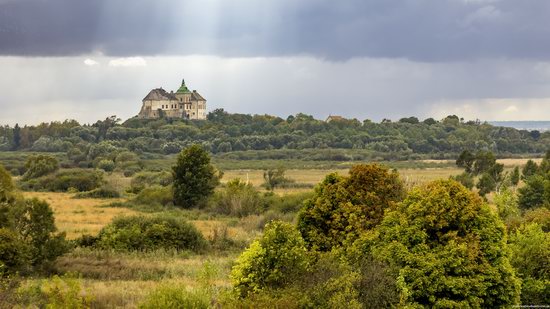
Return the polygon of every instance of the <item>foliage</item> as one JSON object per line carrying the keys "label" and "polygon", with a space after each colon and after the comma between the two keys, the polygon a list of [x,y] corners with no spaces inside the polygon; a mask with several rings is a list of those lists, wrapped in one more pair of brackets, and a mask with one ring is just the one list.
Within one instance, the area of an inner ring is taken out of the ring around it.
{"label": "foliage", "polygon": [[510,176],[510,180],[512,185],[514,186],[518,186],[520,179],[520,173],[519,168],[517,165],[513,170]]}
{"label": "foliage", "polygon": [[404,189],[398,174],[395,170],[391,172],[386,168],[375,164],[373,165],[356,165],[351,168],[348,177],[343,177],[336,174],[330,174],[316,187],[314,197],[306,201],[298,217],[298,228],[302,234],[309,248],[321,251],[329,251],[334,247],[339,247],[346,241],[352,241],[362,233],[375,227],[381,222],[385,211],[395,206],[404,196]]}
{"label": "foliage", "polygon": [[376,243],[372,249],[376,258],[386,262],[398,272],[397,279],[401,306],[452,307],[498,307],[518,304],[520,284],[509,261],[504,224],[478,196],[452,180],[441,180],[413,190],[405,200],[394,210],[388,212],[377,233],[371,234]]}
{"label": "foliage", "polygon": [[28,158],[25,165],[26,171],[22,178],[25,180],[32,179],[53,173],[59,169],[59,163],[57,159],[53,157],[46,155],[38,155],[36,156],[32,156]]}
{"label": "foliage", "polygon": [[77,193],[74,198],[97,198],[101,199],[106,198],[117,198],[121,197],[121,194],[115,189],[111,187],[107,186],[103,186],[101,187],[90,191]]}
{"label": "foliage", "polygon": [[143,171],[135,174],[131,181],[131,186],[129,191],[133,193],[138,193],[145,188],[153,185],[168,186],[172,184],[172,175],[168,172],[164,171],[158,172],[153,172]]}
{"label": "foliage", "polygon": [[522,226],[510,235],[510,246],[512,250],[512,265],[516,268],[518,275],[522,280],[522,291],[521,296],[522,304],[527,305],[541,305],[550,303],[550,234],[543,231],[541,226],[535,223]]}
{"label": "foliage", "polygon": [[278,187],[284,186],[286,184],[294,182],[292,180],[285,177],[285,169],[281,167],[280,167],[276,169],[269,169],[265,171],[264,172],[263,176],[264,180],[264,182],[263,186],[267,189],[272,191],[273,190]]}
{"label": "foliage", "polygon": [[13,198],[15,187],[10,174],[6,171],[4,167],[0,164],[0,203],[3,203],[7,202]]}
{"label": "foliage", "polygon": [[144,309],[151,309],[164,308],[169,309],[186,308],[203,309],[211,308],[211,296],[207,291],[200,289],[189,290],[183,285],[176,285],[164,284],[157,288],[147,296],[145,300],[139,305],[139,308]]}
{"label": "foliage", "polygon": [[49,266],[48,264],[67,251],[68,247],[64,233],[57,234],[52,210],[47,203],[36,199],[25,200],[13,192],[14,188],[10,186],[11,179],[3,177],[1,173],[7,173],[0,169],[0,183],[4,188],[3,197],[0,196],[0,227],[1,234],[0,239],[1,252],[0,257],[0,265],[6,269],[2,271],[9,273],[20,270],[37,269]]}
{"label": "foliage", "polygon": [[465,172],[455,176],[451,176],[450,178],[460,183],[467,188],[471,190],[474,187],[475,183],[474,177],[469,173],[467,172]]}
{"label": "foliage", "polygon": [[66,192],[70,189],[75,189],[81,192],[93,190],[102,186],[104,182],[102,172],[85,169],[71,169],[67,170],[61,170],[55,173],[34,179],[27,180],[21,183],[21,187],[26,190],[62,192]]}
{"label": "foliage", "polygon": [[210,204],[211,204],[211,209],[221,214],[242,217],[253,214],[258,214],[264,210],[264,206],[263,201],[260,195],[257,191],[251,184],[246,184],[239,179],[235,179],[228,182],[223,190],[215,193]]}
{"label": "foliage", "polygon": [[476,185],[479,190],[479,194],[483,196],[498,189],[505,179],[502,174],[504,169],[504,165],[496,163],[496,159],[493,153],[489,151],[480,151],[475,155],[468,150],[464,150],[456,161],[457,166],[465,168],[465,173],[455,177],[451,177],[459,182],[469,189],[472,189],[474,181],[474,176],[481,175]]}
{"label": "foliage", "polygon": [[82,308],[91,308],[93,298],[89,291],[83,291],[81,280],[72,274],[68,274],[61,277],[56,275],[49,279],[39,280],[21,288],[17,292],[19,300],[19,304],[28,306],[31,305],[54,309],[71,308],[79,309]]}
{"label": "foliage", "polygon": [[231,273],[231,278],[235,292],[239,295],[244,297],[250,293],[258,292],[265,289],[274,289],[281,288],[300,277],[307,269],[309,264],[309,260],[303,239],[298,231],[291,224],[275,221],[266,225],[263,236],[259,239],[253,242],[241,255],[237,260],[235,265]]}
{"label": "foliage", "polygon": [[139,192],[132,201],[133,202],[140,205],[157,206],[167,206],[172,204],[173,200],[173,193],[171,187],[166,187],[155,185],[144,189]]}
{"label": "foliage", "polygon": [[26,243],[22,241],[17,233],[7,228],[0,228],[0,277],[22,270],[29,265],[29,261],[30,247]]}
{"label": "foliage", "polygon": [[114,162],[111,160],[106,159],[101,159],[97,165],[97,168],[102,170],[106,172],[110,172],[114,171],[115,167],[115,162]]}
{"label": "foliage", "polygon": [[520,213],[518,205],[518,198],[514,191],[508,188],[506,188],[495,194],[493,199],[497,209],[499,217],[504,221],[511,217],[518,216]]}
{"label": "foliage", "polygon": [[171,217],[161,216],[150,217],[140,216],[133,216],[129,217],[121,217],[116,219],[110,224],[106,226],[100,231],[96,245],[102,248],[118,250],[127,250],[148,251],[162,248],[165,249],[200,251],[204,249],[206,245],[206,241],[200,232],[191,224],[185,221]]}
{"label": "foliage", "polygon": [[529,177],[525,180],[525,186],[519,188],[519,207],[524,210],[526,209],[530,209],[547,205],[550,205],[550,180],[541,175],[536,174]]}
{"label": "foliage", "polygon": [[215,169],[210,163],[210,158],[207,152],[198,145],[194,145],[185,149],[178,155],[176,165],[172,168],[174,181],[173,182],[174,204],[181,207],[188,208],[200,206],[205,203],[219,182],[220,177],[217,173]]}
{"label": "foliage", "polygon": [[522,178],[525,179],[538,173],[538,165],[532,160],[528,160],[522,170]]}

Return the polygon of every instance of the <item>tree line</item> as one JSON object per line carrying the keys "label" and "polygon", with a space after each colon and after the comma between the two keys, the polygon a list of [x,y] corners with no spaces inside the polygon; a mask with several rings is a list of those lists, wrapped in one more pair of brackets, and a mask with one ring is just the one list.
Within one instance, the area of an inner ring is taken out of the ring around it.
{"label": "tree line", "polygon": [[290,115],[286,119],[268,115],[230,114],[220,108],[209,113],[206,121],[196,121],[177,119],[166,119],[148,120],[132,118],[124,122],[113,116],[92,124],[81,124],[73,120],[45,123],[34,126],[0,126],[0,150],[29,150],[41,152],[70,152],[75,156],[86,156],[92,146],[102,143],[140,153],[176,154],[189,145],[199,143],[211,153],[221,153],[250,150],[295,149],[360,149],[381,153],[399,153],[409,155],[419,154],[434,157],[460,153],[464,149],[481,149],[501,155],[535,153],[542,153],[550,147],[550,132],[529,131],[495,126],[478,121],[465,121],[453,114],[439,121],[431,118],[421,121],[415,117],[403,118],[395,122],[385,119],[379,123],[368,120],[360,121],[356,119],[337,119],[326,122],[305,114]]}

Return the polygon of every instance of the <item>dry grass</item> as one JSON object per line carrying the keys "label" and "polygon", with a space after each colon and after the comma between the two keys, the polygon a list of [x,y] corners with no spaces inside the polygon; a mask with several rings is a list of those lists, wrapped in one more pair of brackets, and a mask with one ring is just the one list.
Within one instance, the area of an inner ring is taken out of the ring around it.
{"label": "dry grass", "polygon": [[66,232],[69,239],[74,239],[84,234],[96,234],[102,227],[111,222],[114,217],[122,215],[130,215],[138,213],[127,208],[119,208],[107,207],[107,205],[115,201],[123,201],[123,199],[73,199],[74,194],[64,193],[42,192],[23,192],[25,198],[36,198],[47,201],[53,209],[57,226],[60,231]]}
{"label": "dry grass", "polygon": [[[450,176],[459,174],[463,171],[458,168],[430,168],[426,169],[399,169],[398,171],[405,183],[410,184],[422,184],[436,179],[447,178]],[[298,183],[302,183],[315,185],[321,181],[328,173],[336,172],[346,176],[348,169],[332,170],[310,169],[308,170],[286,170],[286,176],[294,180]],[[222,182],[226,182],[235,178],[239,178],[245,181],[247,180],[256,187],[261,190],[260,186],[264,183],[263,175],[263,171],[259,170],[233,170],[225,172]],[[309,188],[290,188],[286,189],[277,189],[276,192],[280,194],[286,194],[306,192],[312,190]]]}

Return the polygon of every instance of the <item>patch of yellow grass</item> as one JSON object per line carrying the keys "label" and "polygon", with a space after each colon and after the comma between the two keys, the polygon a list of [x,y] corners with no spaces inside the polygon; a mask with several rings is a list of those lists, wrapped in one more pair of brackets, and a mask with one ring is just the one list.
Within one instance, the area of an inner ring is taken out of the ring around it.
{"label": "patch of yellow grass", "polygon": [[22,192],[26,198],[37,198],[45,201],[49,203],[54,212],[56,224],[59,230],[67,233],[67,238],[74,239],[84,234],[89,234],[93,235],[97,234],[102,227],[111,222],[114,217],[122,215],[130,215],[138,213],[126,208],[120,208],[106,207],[106,205],[116,201],[123,201],[123,199],[73,199],[74,194],[65,193],[43,192]]}

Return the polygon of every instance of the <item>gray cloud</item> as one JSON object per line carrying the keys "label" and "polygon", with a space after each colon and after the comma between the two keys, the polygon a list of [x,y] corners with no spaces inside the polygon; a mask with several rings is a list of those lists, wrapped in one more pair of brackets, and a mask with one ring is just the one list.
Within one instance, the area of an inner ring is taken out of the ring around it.
{"label": "gray cloud", "polygon": [[550,1],[544,0],[519,1],[515,0],[345,0],[341,1],[317,0],[291,0],[269,1],[245,0],[156,0],[51,0],[0,0],[0,55],[61,56],[95,53],[116,56],[141,55],[177,55],[206,54],[233,57],[278,56],[306,55],[333,60],[342,60],[361,57],[404,58],[416,61],[457,61],[488,58],[504,58],[546,60],[550,59],[550,24],[548,20]]}

